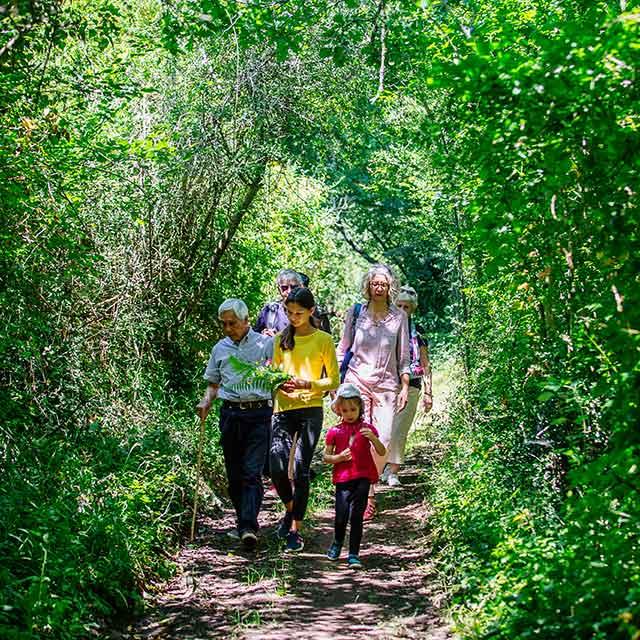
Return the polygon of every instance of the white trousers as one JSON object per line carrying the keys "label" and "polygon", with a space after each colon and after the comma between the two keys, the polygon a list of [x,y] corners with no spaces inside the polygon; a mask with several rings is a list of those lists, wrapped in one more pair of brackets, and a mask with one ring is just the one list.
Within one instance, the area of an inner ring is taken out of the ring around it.
{"label": "white trousers", "polygon": [[[377,429],[380,440],[387,450],[387,453],[395,427],[397,393],[393,391],[376,391],[372,394],[369,390],[359,387],[362,394],[364,409],[363,417],[365,421],[370,423]],[[387,454],[379,456],[372,447],[373,458],[379,474],[380,474],[387,460]]]}
{"label": "white trousers", "polygon": [[404,461],[407,437],[413,423],[417,409],[420,393],[419,389],[410,386],[407,404],[401,412],[396,414],[393,424],[393,428],[388,448],[387,462],[391,464],[402,464]]}

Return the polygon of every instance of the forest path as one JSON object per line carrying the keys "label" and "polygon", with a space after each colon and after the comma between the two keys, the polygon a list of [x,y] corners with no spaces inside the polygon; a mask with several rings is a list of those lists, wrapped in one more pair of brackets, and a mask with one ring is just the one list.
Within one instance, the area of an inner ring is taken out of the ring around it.
{"label": "forest path", "polygon": [[202,519],[196,543],[182,550],[177,559],[180,570],[178,575],[147,601],[147,614],[120,637],[128,640],[230,638],[275,640],[302,637],[308,640],[336,638],[363,639],[384,639],[417,638],[438,640],[450,637],[446,626],[438,614],[438,603],[442,599],[430,555],[429,506],[423,499],[424,470],[416,466],[416,454],[401,473],[402,487],[395,489],[384,487],[379,492],[377,518],[365,525],[361,557],[365,568],[359,571],[347,568],[345,552],[338,563],[329,562],[324,555],[333,538],[333,510],[328,508],[318,511],[305,528],[305,550],[298,554],[284,554],[273,533],[282,510],[276,498],[267,494],[261,515],[260,543],[254,552],[248,552],[225,534],[235,525],[232,510],[226,510],[218,520]]}

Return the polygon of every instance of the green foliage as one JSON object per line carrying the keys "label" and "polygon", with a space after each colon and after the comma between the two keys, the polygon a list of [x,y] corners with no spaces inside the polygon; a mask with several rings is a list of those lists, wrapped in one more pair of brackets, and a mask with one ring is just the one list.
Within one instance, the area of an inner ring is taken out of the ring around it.
{"label": "green foliage", "polygon": [[[449,198],[460,217],[460,246],[468,313],[462,320],[469,378],[445,438],[450,448],[436,475],[437,518],[445,566],[458,590],[454,598],[456,626],[463,637],[527,638],[532,637],[634,638],[640,606],[635,581],[640,563],[634,526],[640,506],[636,481],[638,408],[635,390],[638,384],[637,235],[637,129],[633,126],[640,104],[631,74],[637,63],[638,20],[631,5],[625,15],[612,3],[539,3],[483,3],[482,20],[470,10],[453,10],[443,21],[450,39],[439,47],[427,74],[427,86],[442,92],[449,109],[429,125],[434,150],[441,149],[438,164],[460,196]],[[451,140],[442,148],[442,126]]]}
{"label": "green foliage", "polygon": [[240,360],[234,356],[230,356],[229,362],[233,370],[242,376],[242,383],[234,387],[239,391],[254,388],[262,389],[273,392],[281,385],[290,378],[290,376],[271,366],[257,365]]}
{"label": "green foliage", "polygon": [[[12,1],[0,7],[0,196],[3,204],[0,252],[0,302],[4,313],[0,341],[0,467],[1,634],[11,637],[86,637],[103,618],[135,606],[142,583],[169,570],[162,551],[178,542],[193,488],[195,427],[191,416],[200,371],[219,333],[213,319],[224,298],[242,296],[254,315],[275,294],[273,273],[285,265],[308,273],[318,301],[337,315],[357,298],[357,277],[371,261],[389,261],[420,293],[420,313],[430,331],[450,331],[467,374],[441,438],[448,454],[435,471],[435,515],[444,569],[454,589],[453,614],[462,637],[634,637],[638,632],[638,401],[639,352],[638,123],[638,3],[541,0],[450,2],[308,2],[108,0],[69,3]],[[205,451],[205,476],[215,492],[222,484],[222,463],[211,424]]]}
{"label": "green foliage", "polygon": [[77,431],[63,441],[53,434],[27,438],[14,435],[7,453],[13,462],[3,473],[0,507],[4,516],[0,536],[3,564],[2,613],[0,617],[0,634],[4,637],[85,637],[104,617],[130,609],[140,602],[139,591],[147,580],[168,576],[172,568],[165,549],[177,543],[181,532],[188,524],[188,506],[193,497],[196,427],[185,429],[185,424],[195,424],[188,405],[168,411],[164,405],[147,402],[148,416],[121,418],[119,424],[110,423],[108,418],[95,420],[82,432]]}

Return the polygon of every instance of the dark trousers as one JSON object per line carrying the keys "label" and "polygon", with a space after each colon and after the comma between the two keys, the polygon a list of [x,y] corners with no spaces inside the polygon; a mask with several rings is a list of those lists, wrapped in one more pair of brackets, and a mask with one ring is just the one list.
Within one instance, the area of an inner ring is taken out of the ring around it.
{"label": "dark trousers", "polygon": [[[272,424],[272,439],[270,451],[270,467],[271,477],[280,498],[285,504],[293,500],[293,506],[292,515],[294,520],[303,520],[306,510],[309,496],[310,480],[310,468],[314,451],[320,436],[323,419],[323,411],[321,406],[301,409],[295,409],[274,414]],[[293,489],[288,474],[289,458],[294,434],[298,435],[297,443],[294,454]]]}
{"label": "dark trousers", "polygon": [[263,490],[261,475],[267,453],[268,437],[272,412],[272,407],[245,410],[222,407],[220,414],[220,422],[221,444],[223,451],[228,483],[228,491],[236,513],[238,529],[240,533],[247,530],[258,531],[257,517],[262,504]]}
{"label": "dark trousers", "polygon": [[347,525],[350,520],[349,553],[358,556],[363,532],[363,516],[366,508],[370,482],[368,478],[360,478],[335,484],[335,493],[336,500],[335,509],[334,536],[336,542],[341,545],[344,543]]}
{"label": "dark trousers", "polygon": [[266,451],[265,460],[262,471],[262,476],[265,478],[270,479],[270,457],[269,452],[270,452],[272,436],[271,431],[272,427],[270,422],[267,432],[267,447]]}

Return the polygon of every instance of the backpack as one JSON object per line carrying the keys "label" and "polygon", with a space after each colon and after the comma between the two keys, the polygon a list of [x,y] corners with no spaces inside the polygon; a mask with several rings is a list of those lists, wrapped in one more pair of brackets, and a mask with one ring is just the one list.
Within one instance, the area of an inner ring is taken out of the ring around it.
{"label": "backpack", "polygon": [[362,303],[356,303],[354,306],[354,312],[351,325],[351,345],[344,354],[340,367],[340,382],[343,383],[350,362],[354,354],[352,349],[355,336],[356,323],[362,308]]}

